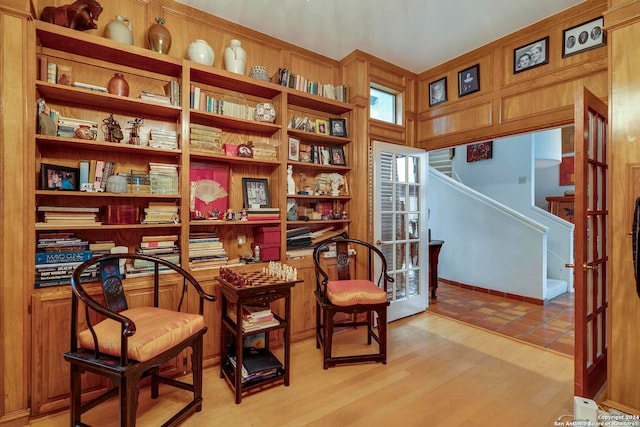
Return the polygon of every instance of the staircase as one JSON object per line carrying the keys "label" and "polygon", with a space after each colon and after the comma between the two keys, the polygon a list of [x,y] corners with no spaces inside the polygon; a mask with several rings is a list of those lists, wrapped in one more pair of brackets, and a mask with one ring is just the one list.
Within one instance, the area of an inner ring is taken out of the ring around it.
{"label": "staircase", "polygon": [[546,297],[546,302],[551,301],[552,299],[565,293],[568,291],[568,285],[567,281],[563,280],[547,278]]}
{"label": "staircase", "polygon": [[453,177],[452,176],[451,149],[444,149],[440,150],[434,151],[429,152],[429,165],[435,169],[449,177]]}

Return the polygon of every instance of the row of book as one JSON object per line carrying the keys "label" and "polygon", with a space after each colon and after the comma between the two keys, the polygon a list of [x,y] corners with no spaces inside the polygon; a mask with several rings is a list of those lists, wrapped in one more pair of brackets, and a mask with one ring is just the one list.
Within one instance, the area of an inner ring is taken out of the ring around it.
{"label": "row of book", "polygon": [[279,68],[278,72],[273,78],[274,82],[280,85],[302,91],[308,93],[318,95],[326,98],[344,102],[348,102],[349,98],[349,85],[343,85],[335,86],[331,84],[324,84],[310,80],[300,75],[295,74],[286,68]]}
{"label": "row of book", "polygon": [[[142,236],[140,244],[135,253],[156,257],[175,264],[180,264],[180,250],[177,244],[178,239],[178,235],[151,235],[147,236]],[[137,276],[150,275],[154,273],[154,262],[148,260],[134,259],[133,262],[127,262],[125,268],[127,276]],[[160,264],[158,272],[169,272],[173,270],[168,267]]]}
{"label": "row of book", "polygon": [[192,123],[189,125],[190,133],[190,144],[192,147],[211,152],[215,154],[224,154],[224,150],[222,144],[222,129],[217,127],[202,125]]}
{"label": "row of book", "polygon": [[90,160],[80,160],[79,165],[79,182],[81,191],[101,192],[106,191],[108,178],[116,174],[116,162],[94,159]]}
{"label": "row of book", "polygon": [[189,234],[189,258],[190,266],[194,269],[202,269],[222,266],[227,264],[229,259],[221,241],[215,232],[194,232]]}
{"label": "row of book", "polygon": [[148,142],[150,147],[168,150],[176,150],[179,148],[177,132],[175,130],[152,128],[149,133],[149,140]]}
{"label": "row of book", "polygon": [[150,162],[149,167],[150,188],[151,194],[179,194],[178,164],[173,164]]}
{"label": "row of book", "polygon": [[89,226],[102,225],[98,218],[99,208],[95,207],[76,207],[54,206],[38,206],[37,211],[42,213],[42,222],[48,225],[71,226],[78,226],[87,225]]}
{"label": "row of book", "polygon": [[254,120],[255,107],[251,106],[239,99],[224,99],[224,95],[212,96],[206,93],[198,86],[190,84],[190,108],[193,109],[221,115],[249,120]]}
{"label": "row of book", "polygon": [[144,208],[144,216],[142,222],[144,224],[179,224],[179,207],[176,202],[153,202],[149,201],[148,207]]}

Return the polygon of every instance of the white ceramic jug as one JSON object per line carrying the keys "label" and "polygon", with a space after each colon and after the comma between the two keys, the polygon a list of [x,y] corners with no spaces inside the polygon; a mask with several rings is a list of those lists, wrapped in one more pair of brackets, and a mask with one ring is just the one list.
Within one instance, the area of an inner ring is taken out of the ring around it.
{"label": "white ceramic jug", "polygon": [[241,41],[234,39],[232,39],[229,46],[225,48],[224,57],[225,70],[239,74],[244,74],[246,66],[246,59],[247,57],[246,52],[241,46]]}
{"label": "white ceramic jug", "polygon": [[105,37],[115,41],[118,41],[126,44],[133,45],[133,40],[132,27],[130,19],[119,15],[116,15],[114,20],[109,23],[105,28]]}

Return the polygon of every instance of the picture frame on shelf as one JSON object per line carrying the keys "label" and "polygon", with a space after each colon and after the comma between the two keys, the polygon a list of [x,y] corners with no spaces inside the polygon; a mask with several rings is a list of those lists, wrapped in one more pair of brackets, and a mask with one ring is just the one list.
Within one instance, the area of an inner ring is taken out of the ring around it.
{"label": "picture frame on shelf", "polygon": [[458,72],[458,96],[461,97],[480,91],[479,76],[479,63]]}
{"label": "picture frame on shelf", "polygon": [[243,196],[244,208],[248,209],[257,207],[258,206],[262,208],[267,207],[271,207],[271,202],[268,183],[268,180],[263,178],[249,178],[243,177],[242,180]]}
{"label": "picture frame on shelf", "polygon": [[337,146],[339,147],[330,147],[330,162],[332,165],[341,166],[346,166],[346,164],[344,152],[343,147]]}
{"label": "picture frame on shelf", "polygon": [[329,118],[329,134],[332,136],[343,137],[347,137],[346,126],[346,119],[342,118]]}
{"label": "picture frame on shelf", "polygon": [[603,30],[604,19],[601,15],[600,17],[567,29],[563,30],[563,45],[562,58],[564,58],[606,45],[606,35]]}
{"label": "picture frame on shelf", "polygon": [[300,155],[300,139],[291,136],[289,137],[288,152],[288,159],[294,161],[299,161]]}
{"label": "picture frame on shelf", "polygon": [[513,72],[514,74],[533,68],[543,65],[548,64],[549,60],[549,38],[548,36],[544,38],[533,42],[527,45],[514,49],[513,61]]}
{"label": "picture frame on shelf", "polygon": [[316,127],[316,133],[321,134],[328,135],[329,133],[329,125],[327,120],[320,119],[316,119],[315,121]]}
{"label": "picture frame on shelf", "polygon": [[57,165],[42,163],[40,171],[41,179],[41,189],[46,190],[77,191],[79,190],[79,168],[69,167]]}
{"label": "picture frame on shelf", "polygon": [[230,169],[229,165],[218,163],[192,162],[189,169],[190,207],[190,217],[195,220],[214,219],[220,219],[220,213],[226,212],[229,206],[229,195],[228,195],[230,175]]}
{"label": "picture frame on shelf", "polygon": [[429,106],[432,107],[447,101],[447,77],[442,78],[437,80],[429,83]]}

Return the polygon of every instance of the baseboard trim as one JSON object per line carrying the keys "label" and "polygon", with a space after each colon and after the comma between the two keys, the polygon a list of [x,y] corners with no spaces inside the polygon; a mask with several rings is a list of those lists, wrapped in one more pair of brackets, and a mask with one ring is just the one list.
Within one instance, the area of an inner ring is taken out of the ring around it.
{"label": "baseboard trim", "polygon": [[438,277],[438,281],[454,286],[473,291],[483,293],[529,303],[539,305],[545,305],[545,301],[541,299],[534,298],[500,291],[495,290],[467,284],[447,279],[439,278]]}

